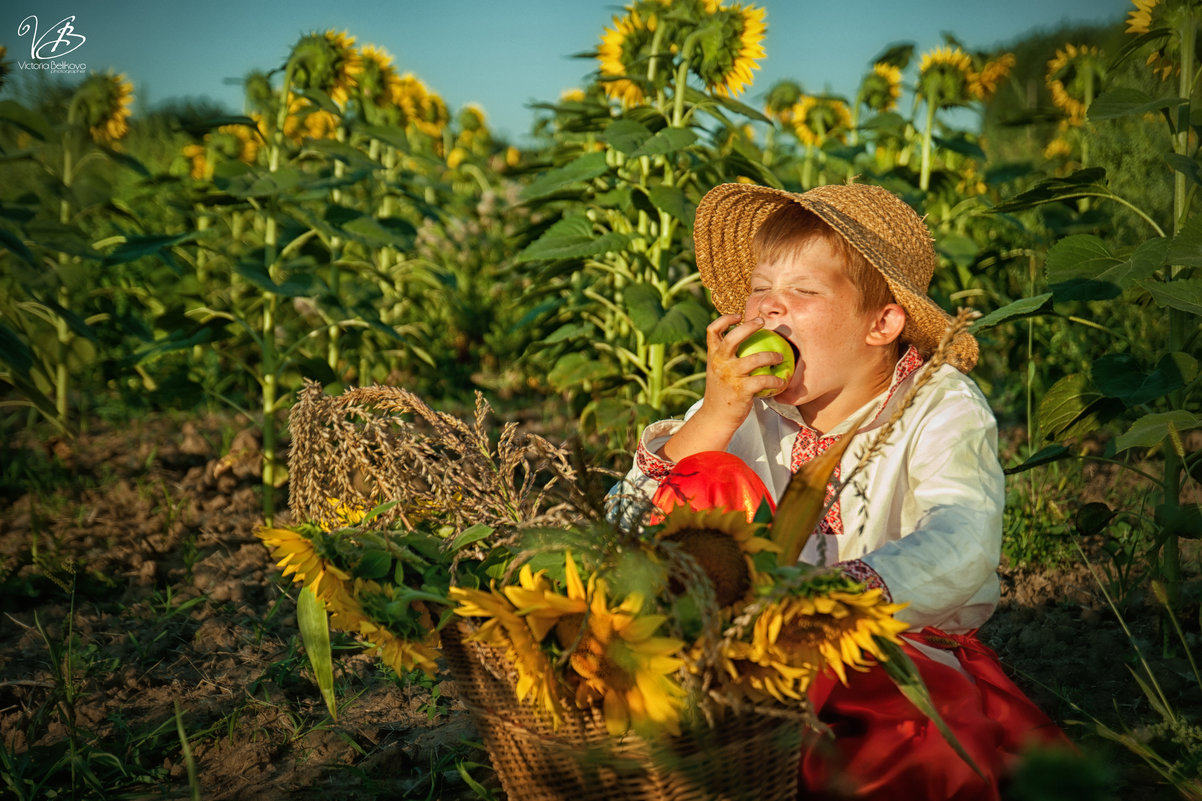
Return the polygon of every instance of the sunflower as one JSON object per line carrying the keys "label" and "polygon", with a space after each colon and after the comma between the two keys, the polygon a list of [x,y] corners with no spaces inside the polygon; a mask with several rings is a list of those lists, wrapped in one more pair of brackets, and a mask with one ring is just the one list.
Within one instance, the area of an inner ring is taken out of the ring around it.
{"label": "sunflower", "polygon": [[[360,578],[355,580],[353,589],[343,597],[324,599],[330,609],[331,625],[358,635],[371,646],[381,660],[399,674],[418,668],[431,677],[437,674],[438,637],[435,631],[434,618],[422,602],[407,603],[402,613],[405,619],[400,621],[396,620],[396,587]],[[399,630],[425,634],[412,637],[400,636],[395,632]]]}
{"label": "sunflower", "polygon": [[793,109],[805,94],[801,85],[794,81],[786,79],[778,82],[770,88],[765,101],[764,111],[766,115],[778,122],[783,126],[791,126],[793,122]]}
{"label": "sunflower", "polygon": [[269,549],[284,577],[293,576],[293,581],[312,588],[317,597],[322,598],[328,584],[349,581],[350,575],[322,557],[313,542],[302,533],[290,529],[272,528],[261,528],[254,533]]}
{"label": "sunflower", "polygon": [[489,591],[452,586],[449,592],[451,600],[458,603],[454,613],[464,617],[483,619],[471,636],[475,640],[500,650],[517,670],[516,696],[520,700],[530,699],[530,703],[542,709],[550,715],[555,726],[562,722],[562,713],[551,662],[526,621],[503,593],[494,587]]}
{"label": "sunflower", "polygon": [[874,639],[874,635],[896,642],[908,626],[892,616],[904,605],[884,603],[881,589],[858,591],[847,589],[828,589],[811,597],[790,596],[770,604],[755,619],[748,658],[759,665],[788,664],[792,669],[809,668],[817,671],[829,666],[842,682],[846,683],[846,666],[860,671],[872,664],[865,655],[884,660],[884,655]]}
{"label": "sunflower", "polygon": [[293,86],[302,89],[311,89],[323,92],[341,107],[345,105],[355,84],[356,77],[362,70],[361,56],[354,46],[355,39],[344,32],[329,30],[323,33],[311,33],[302,37],[294,47],[288,61]]}
{"label": "sunflower", "polygon": [[289,112],[284,124],[284,134],[298,143],[305,139],[328,139],[334,137],[339,124],[339,118],[331,112],[319,108],[306,98],[299,96],[292,96],[289,105]]}
{"label": "sunflower", "polygon": [[708,25],[715,26],[719,34],[713,38],[715,45],[701,48],[701,58],[695,58],[692,69],[704,82],[708,90],[727,97],[738,95],[754,81],[752,71],[759,68],[758,60],[766,57],[762,44],[766,28],[764,9],[736,4],[729,7],[716,7],[710,13]]}
{"label": "sunflower", "polygon": [[404,124],[411,125],[431,137],[438,137],[449,120],[449,114],[444,101],[436,94],[431,92],[423,82],[411,73],[406,73],[400,77],[396,84],[392,101],[402,112]]}
{"label": "sunflower", "polygon": [[612,27],[604,30],[597,52],[597,57],[606,95],[627,107],[637,106],[645,100],[645,93],[642,85],[631,77],[638,70],[646,72],[646,60],[653,54],[651,48],[659,22],[654,3],[640,6],[628,6],[625,15],[612,17]]}
{"label": "sunflower", "polygon": [[1154,9],[1160,4],[1160,0],[1131,0],[1136,9],[1128,13],[1126,33],[1140,35],[1150,33]]}
{"label": "sunflower", "polygon": [[1089,102],[1094,95],[1104,76],[1100,49],[1094,46],[1066,44],[1063,48],[1057,50],[1054,57],[1048,61],[1046,80],[1053,104],[1064,112],[1070,125],[1079,126],[1084,122]]}
{"label": "sunflower", "polygon": [[0,89],[2,89],[6,81],[11,69],[9,63],[5,60],[6,52],[6,47],[0,44]]}
{"label": "sunflower", "polygon": [[850,111],[846,103],[836,97],[804,95],[794,107],[792,113],[794,131],[801,142],[808,146],[821,146],[827,141],[834,139],[844,142],[853,124]]}
{"label": "sunflower", "polygon": [[746,599],[753,586],[754,568],[753,557],[756,553],[776,550],[776,546],[768,539],[757,536],[762,527],[747,521],[745,513],[739,510],[709,510],[695,511],[684,504],[674,508],[655,531],[657,540],[674,543],[695,560],[702,571],[710,580],[718,607],[723,608]]}
{"label": "sunflower", "polygon": [[[793,665],[772,656],[761,653],[753,653],[753,644],[737,640],[722,643],[717,664],[726,689],[732,690],[753,703],[769,703],[773,701],[788,705],[803,701],[807,690],[818,670],[812,665]],[[700,661],[704,655],[695,650],[694,661]]]}
{"label": "sunflower", "polygon": [[1073,149],[1072,145],[1062,133],[1053,138],[1044,149],[1043,156],[1046,160],[1066,159],[1071,157],[1073,153]]}
{"label": "sunflower", "polygon": [[555,632],[560,645],[570,650],[569,663],[572,669],[568,679],[576,685],[576,704],[582,708],[601,703],[607,729],[612,736],[622,736],[630,727],[661,729],[679,735],[679,721],[685,693],[674,675],[685,663],[678,655],[684,645],[681,640],[654,635],[667,619],[663,614],[639,615],[643,598],[632,593],[618,607],[610,608],[606,599],[607,585],[594,574],[585,588],[569,552],[565,566],[567,599],[588,602],[587,613],[565,615],[556,623]]}
{"label": "sunflower", "polygon": [[969,84],[969,90],[976,99],[984,101],[992,97],[995,93],[1000,83],[1011,71],[1015,64],[1015,56],[1010,53],[1006,53],[996,59],[985,63],[979,71],[972,74]]}
{"label": "sunflower", "polygon": [[92,139],[98,143],[111,144],[123,138],[128,131],[127,120],[131,113],[130,109],[133,99],[133,88],[123,75],[115,75],[111,73],[91,74],[79,87],[72,98],[69,113],[72,118],[87,125]]}
{"label": "sunflower", "polygon": [[399,77],[392,65],[393,57],[384,50],[374,45],[366,45],[360,51],[361,70],[356,79],[356,84],[364,103],[379,107],[391,106],[396,93]]}
{"label": "sunflower", "polygon": [[860,89],[860,98],[869,109],[878,112],[885,112],[893,110],[897,107],[901,92],[901,69],[895,65],[878,62],[873,65],[872,72],[865,76]]}
{"label": "sunflower", "polygon": [[925,53],[921,60],[919,70],[919,90],[927,102],[935,106],[944,108],[964,104],[968,100],[970,83],[974,74],[971,58],[957,47],[944,46]]}

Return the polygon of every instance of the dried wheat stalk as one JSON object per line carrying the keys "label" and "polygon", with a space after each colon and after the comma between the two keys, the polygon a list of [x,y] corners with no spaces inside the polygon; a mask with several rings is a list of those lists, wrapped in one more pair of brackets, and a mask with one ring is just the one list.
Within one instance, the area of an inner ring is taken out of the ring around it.
{"label": "dried wheat stalk", "polygon": [[537,435],[520,433],[515,423],[504,425],[494,446],[487,423],[492,408],[478,392],[474,416],[470,424],[450,414],[434,411],[415,394],[401,388],[377,386],[351,389],[336,397],[325,395],[319,383],[308,380],[290,414],[289,425],[292,441],[289,463],[292,511],[299,517],[331,527],[342,525],[336,504],[366,510],[388,501],[398,502],[376,518],[378,526],[400,523],[408,527],[431,515],[460,531],[476,523],[501,528],[566,525],[577,517],[571,499],[551,495],[557,487],[570,497],[576,475],[569,451]]}

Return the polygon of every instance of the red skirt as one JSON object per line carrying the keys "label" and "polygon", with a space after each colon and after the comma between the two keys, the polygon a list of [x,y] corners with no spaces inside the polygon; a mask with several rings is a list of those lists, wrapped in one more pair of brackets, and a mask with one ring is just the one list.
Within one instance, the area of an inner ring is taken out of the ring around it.
{"label": "red skirt", "polygon": [[[952,653],[964,672],[932,659],[908,644],[903,647],[917,667],[943,720],[976,766],[976,771],[953,749],[936,726],[903,695],[881,667],[849,672],[847,685],[841,684],[829,669],[815,680],[808,694],[820,720],[829,727],[833,738],[813,736],[803,749],[800,761],[801,798],[811,799],[856,799],[860,801],[997,801],[1000,784],[1022,750],[1033,745],[1073,748],[1059,728],[1006,676],[995,653],[979,641],[973,632],[955,635],[929,628],[903,637]],[[661,484],[652,502],[665,512],[682,502],[696,509],[720,507],[744,510],[750,520],[763,500],[775,507],[763,483],[747,465],[730,453],[708,452],[681,459]]]}

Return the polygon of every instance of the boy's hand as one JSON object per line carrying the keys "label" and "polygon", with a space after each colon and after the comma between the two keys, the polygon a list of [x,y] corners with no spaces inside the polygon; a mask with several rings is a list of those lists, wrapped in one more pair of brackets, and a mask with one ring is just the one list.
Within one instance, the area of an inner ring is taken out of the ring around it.
{"label": "boy's hand", "polygon": [[750,376],[751,371],[759,367],[780,363],[782,356],[774,352],[762,352],[743,357],[736,356],[737,347],[750,335],[764,326],[764,319],[756,318],[743,322],[740,315],[723,315],[707,326],[707,358],[706,381],[702,407],[666,442],[662,452],[666,458],[677,461],[695,453],[707,450],[724,450],[736,430],[750,413],[756,393],[768,389],[780,389],[784,383],[780,378],[770,375]]}
{"label": "boy's hand", "polygon": [[766,351],[743,357],[736,356],[737,348],[755,332],[763,328],[764,322],[761,317],[741,322],[741,316],[732,314],[719,317],[707,327],[707,367],[703,409],[708,408],[715,422],[722,420],[733,426],[730,433],[741,424],[750,411],[756,394],[764,390],[783,388],[784,382],[779,378],[769,375],[749,375],[754,369],[780,363],[783,359],[780,354]]}

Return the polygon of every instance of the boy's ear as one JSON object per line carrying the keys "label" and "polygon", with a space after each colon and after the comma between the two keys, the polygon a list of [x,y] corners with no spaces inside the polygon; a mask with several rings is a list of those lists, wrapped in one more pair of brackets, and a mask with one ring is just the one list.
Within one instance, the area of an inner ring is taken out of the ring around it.
{"label": "boy's ear", "polygon": [[900,305],[895,303],[888,303],[877,312],[866,339],[867,345],[882,346],[891,344],[900,336],[906,321],[906,313]]}

